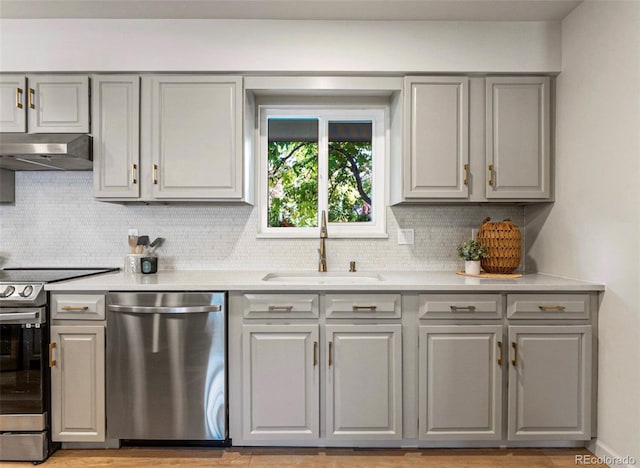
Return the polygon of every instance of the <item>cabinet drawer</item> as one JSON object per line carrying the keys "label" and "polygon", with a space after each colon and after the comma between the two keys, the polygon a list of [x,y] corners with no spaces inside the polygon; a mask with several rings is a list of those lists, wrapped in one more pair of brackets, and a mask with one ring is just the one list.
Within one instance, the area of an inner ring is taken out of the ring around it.
{"label": "cabinet drawer", "polygon": [[401,296],[398,294],[328,294],[326,297],[326,314],[327,318],[401,318]]}
{"label": "cabinet drawer", "polygon": [[52,319],[93,320],[105,320],[105,298],[103,294],[56,294],[52,296]]}
{"label": "cabinet drawer", "polygon": [[420,319],[498,319],[502,317],[502,296],[498,294],[435,294],[431,295],[420,295]]}
{"label": "cabinet drawer", "polygon": [[514,319],[580,319],[584,320],[589,318],[589,294],[511,294],[507,296],[507,317]]}
{"label": "cabinet drawer", "polygon": [[243,309],[245,318],[318,318],[318,296],[311,294],[245,294],[243,297]]}

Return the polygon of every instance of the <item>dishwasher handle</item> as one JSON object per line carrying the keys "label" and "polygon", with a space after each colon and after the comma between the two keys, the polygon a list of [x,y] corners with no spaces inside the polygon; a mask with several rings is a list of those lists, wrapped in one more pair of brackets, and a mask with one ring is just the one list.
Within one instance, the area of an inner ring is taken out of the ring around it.
{"label": "dishwasher handle", "polygon": [[148,313],[171,314],[185,314],[198,313],[221,312],[223,306],[218,304],[214,305],[176,307],[168,306],[129,306],[110,304],[108,306],[108,310],[113,312],[134,313]]}

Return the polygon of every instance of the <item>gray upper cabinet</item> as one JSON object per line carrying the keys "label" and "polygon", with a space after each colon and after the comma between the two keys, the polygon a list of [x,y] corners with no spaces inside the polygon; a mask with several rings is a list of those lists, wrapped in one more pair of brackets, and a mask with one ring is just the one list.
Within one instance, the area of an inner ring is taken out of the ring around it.
{"label": "gray upper cabinet", "polygon": [[218,201],[232,201],[251,202],[248,198],[248,182],[252,179],[246,172],[243,149],[242,78],[238,76],[149,75],[141,78],[136,75],[95,75],[92,109],[94,133],[94,196],[100,200],[117,202]]}
{"label": "gray upper cabinet", "polygon": [[140,81],[139,76],[123,75],[93,76],[92,113],[94,144],[93,150],[94,160],[94,196],[101,197],[137,198],[140,194],[140,184],[139,123]]}
{"label": "gray upper cabinet", "polygon": [[22,133],[26,132],[26,78],[24,75],[2,75],[0,78],[0,132],[9,132]]}
{"label": "gray upper cabinet", "polygon": [[3,75],[0,79],[0,131],[18,133],[89,133],[89,77],[84,75],[9,75]]}
{"label": "gray upper cabinet", "polygon": [[143,78],[142,110],[143,114],[142,144],[143,158],[149,162],[149,167],[144,168],[145,175],[151,182],[152,199],[176,199],[241,200],[243,196],[242,78],[238,76],[193,76],[157,75]]}
{"label": "gray upper cabinet", "polygon": [[487,77],[486,82],[486,154],[487,172],[486,195],[487,199],[547,199],[551,197],[550,184],[550,79],[546,77]]}
{"label": "gray upper cabinet", "polygon": [[469,159],[469,79],[465,77],[426,77],[410,76],[405,78],[405,109],[403,175],[403,196],[407,201],[432,198],[448,198],[463,199],[468,197]]}

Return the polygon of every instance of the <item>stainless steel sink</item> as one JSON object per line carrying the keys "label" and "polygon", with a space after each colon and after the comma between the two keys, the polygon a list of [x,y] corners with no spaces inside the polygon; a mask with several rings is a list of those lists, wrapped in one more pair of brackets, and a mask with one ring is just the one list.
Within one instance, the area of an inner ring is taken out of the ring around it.
{"label": "stainless steel sink", "polygon": [[262,278],[263,281],[282,283],[313,284],[365,284],[376,283],[384,280],[382,276],[376,273],[338,272],[284,272],[280,273],[269,273]]}

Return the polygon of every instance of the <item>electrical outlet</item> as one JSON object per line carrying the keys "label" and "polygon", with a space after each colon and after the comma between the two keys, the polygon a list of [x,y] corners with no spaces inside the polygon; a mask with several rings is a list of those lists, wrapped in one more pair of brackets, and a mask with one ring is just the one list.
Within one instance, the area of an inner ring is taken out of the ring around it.
{"label": "electrical outlet", "polygon": [[128,236],[138,236],[138,229],[132,228],[134,229],[128,229]]}
{"label": "electrical outlet", "polygon": [[398,241],[398,245],[413,245],[414,243],[414,229],[398,229],[398,235],[397,233]]}

